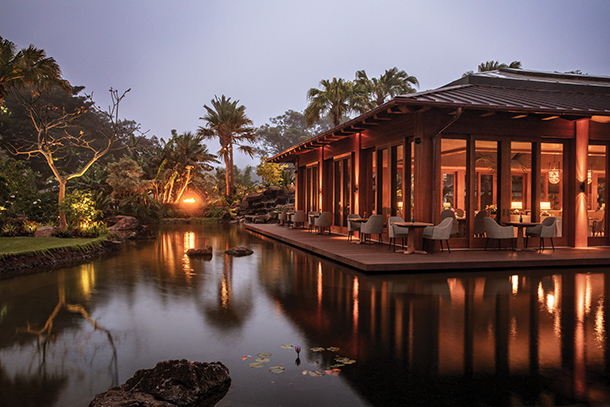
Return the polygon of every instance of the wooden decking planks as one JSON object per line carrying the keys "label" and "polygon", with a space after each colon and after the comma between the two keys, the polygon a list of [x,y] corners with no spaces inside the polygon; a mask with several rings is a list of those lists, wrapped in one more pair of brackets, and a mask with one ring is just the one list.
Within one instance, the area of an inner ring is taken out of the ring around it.
{"label": "wooden decking planks", "polygon": [[558,248],[554,251],[549,248],[543,251],[532,249],[516,252],[509,249],[498,250],[464,249],[452,249],[451,254],[445,249],[442,253],[438,247],[434,253],[425,255],[417,254],[408,255],[392,252],[387,244],[356,244],[357,238],[348,243],[346,235],[328,234],[321,235],[309,233],[306,229],[292,229],[274,224],[245,224],[246,229],[254,233],[278,240],[287,244],[371,274],[386,273],[433,271],[460,271],[497,269],[578,266],[599,266],[610,265],[610,248]]}

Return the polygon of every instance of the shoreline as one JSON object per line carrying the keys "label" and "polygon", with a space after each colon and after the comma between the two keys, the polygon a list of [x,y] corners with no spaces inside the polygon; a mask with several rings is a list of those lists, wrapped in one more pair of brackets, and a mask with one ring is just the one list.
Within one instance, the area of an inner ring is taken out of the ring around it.
{"label": "shoreline", "polygon": [[[43,251],[15,254],[8,254],[3,256],[0,260],[0,280],[8,279],[19,276],[32,274],[36,274],[48,271],[56,266],[63,266],[72,262],[76,263],[97,257],[109,252],[120,250],[122,247],[122,241],[120,244],[116,241],[103,240],[89,247],[76,246],[51,249]],[[50,267],[46,270],[37,270],[42,267]]]}

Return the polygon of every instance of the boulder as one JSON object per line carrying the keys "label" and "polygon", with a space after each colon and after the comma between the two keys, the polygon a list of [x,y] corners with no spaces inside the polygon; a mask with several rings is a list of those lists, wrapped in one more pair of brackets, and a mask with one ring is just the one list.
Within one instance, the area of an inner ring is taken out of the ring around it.
{"label": "boulder", "polygon": [[34,237],[53,237],[56,228],[53,226],[41,226],[36,229],[34,233]]}
{"label": "boulder", "polygon": [[108,227],[109,231],[115,231],[132,230],[136,228],[139,224],[138,220],[135,217],[120,215],[114,216],[106,219],[106,223],[111,226]]}
{"label": "boulder", "polygon": [[156,239],[156,235],[145,226],[143,225],[137,225],[136,227],[130,230],[125,231],[121,231],[118,233],[123,233],[124,239],[137,240],[149,240]]}
{"label": "boulder", "polygon": [[253,254],[253,251],[245,247],[234,247],[225,251],[226,254],[239,257],[241,256],[245,256]]}
{"label": "boulder", "polygon": [[206,247],[200,248],[194,248],[187,250],[186,255],[190,257],[193,256],[195,257],[200,256],[212,256],[213,254],[213,250],[212,246],[208,245],[204,246]]}
{"label": "boulder", "polygon": [[228,368],[220,362],[208,363],[194,362],[182,359],[160,362],[152,369],[138,370],[133,377],[125,383],[106,392],[96,395],[89,407],[133,406],[146,407],[171,407],[175,406],[190,407],[211,407],[218,403],[228,391],[231,381]]}

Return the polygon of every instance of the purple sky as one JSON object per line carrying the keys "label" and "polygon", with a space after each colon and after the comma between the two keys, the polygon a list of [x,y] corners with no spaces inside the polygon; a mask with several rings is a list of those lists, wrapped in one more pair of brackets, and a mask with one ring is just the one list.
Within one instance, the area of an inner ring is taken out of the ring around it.
{"label": "purple sky", "polygon": [[[307,104],[306,91],[321,80],[337,77],[353,80],[355,71],[365,69],[369,77],[377,77],[387,69],[395,66],[418,78],[421,90],[436,88],[460,77],[464,71],[475,70],[480,62],[492,60],[508,63],[519,59],[525,69],[548,71],[580,70],[591,75],[610,76],[610,55],[608,51],[610,2],[605,0],[446,1],[425,0],[419,1],[294,1],[130,0],[1,0],[0,5],[0,36],[12,41],[20,48],[33,44],[57,60],[65,77],[74,85],[83,85],[103,108],[109,105],[108,88],[133,89],[121,105],[121,116],[138,121],[149,134],[168,139],[171,129],[194,132],[203,124],[204,106],[215,96],[225,95],[244,104],[248,115],[257,127],[288,110],[303,111]],[[258,163],[241,156],[236,162],[240,167]],[[217,152],[218,144],[209,142],[210,151]]]}

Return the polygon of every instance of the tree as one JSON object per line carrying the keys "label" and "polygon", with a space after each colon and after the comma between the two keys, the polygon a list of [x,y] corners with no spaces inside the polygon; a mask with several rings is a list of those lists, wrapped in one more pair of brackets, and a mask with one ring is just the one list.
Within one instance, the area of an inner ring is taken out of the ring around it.
{"label": "tree", "polygon": [[[522,65],[520,61],[514,61],[507,65],[507,64],[503,63],[499,63],[499,61],[495,61],[487,61],[479,64],[478,68],[478,72],[484,72],[497,70],[503,68],[522,69]],[[472,71],[467,71],[461,76],[466,76],[474,73]]]}
{"label": "tree", "polygon": [[178,202],[195,176],[203,176],[203,173],[212,169],[211,163],[218,163],[215,155],[209,153],[206,145],[202,143],[204,137],[201,135],[195,135],[191,132],[186,132],[179,135],[175,129],[172,132],[172,137],[164,147],[159,158],[163,158],[159,165],[159,169],[157,172],[156,180],[161,182],[160,193],[160,200],[165,203],[171,203]]}
{"label": "tree", "polygon": [[272,125],[266,124],[262,126],[256,131],[258,148],[257,152],[259,156],[273,156],[312,137],[314,133],[308,130],[307,123],[303,114],[292,110],[288,110],[282,115],[269,119]]}
{"label": "tree", "polygon": [[[66,217],[61,205],[66,193],[66,185],[68,180],[82,176],[93,164],[110,151],[120,132],[119,109],[119,104],[130,89],[121,94],[116,90],[110,89],[112,105],[108,112],[102,111],[92,101],[89,107],[105,117],[111,124],[110,128],[100,127],[97,130],[98,135],[104,139],[104,143],[99,147],[94,146],[96,139],[95,135],[85,134],[81,129],[78,133],[70,131],[74,123],[85,111],[85,107],[80,107],[70,112],[48,103],[43,103],[42,92],[35,90],[18,95],[20,101],[26,109],[26,113],[34,128],[36,139],[22,146],[12,145],[12,153],[16,155],[25,155],[29,158],[41,155],[59,184],[59,207],[60,229],[67,230]],[[66,173],[61,171],[58,165],[64,158],[76,154],[85,158],[81,167],[77,171]]]}
{"label": "tree", "polygon": [[28,85],[47,90],[54,86],[58,86],[67,91],[71,88],[69,82],[61,78],[61,70],[59,66],[53,58],[47,57],[44,50],[38,49],[31,45],[27,48],[17,51],[14,43],[0,37],[0,103],[1,105],[7,94],[13,90],[24,90]]}
{"label": "tree", "polygon": [[358,109],[362,114],[376,106],[380,106],[388,100],[398,95],[412,93],[416,91],[413,86],[420,86],[416,77],[408,75],[404,70],[399,70],[395,67],[385,71],[379,78],[373,78],[369,79],[365,71],[361,70],[356,72],[356,78],[354,82],[357,87],[357,91],[363,93],[364,98],[354,100],[354,104],[358,105]]}
{"label": "tree", "polygon": [[522,65],[520,61],[513,61],[508,65],[504,63],[499,63],[499,61],[494,61],[492,60],[479,64],[478,68],[478,72],[483,72],[497,70],[501,68],[505,68],[522,69]]}
{"label": "tree", "polygon": [[280,164],[268,162],[266,162],[266,157],[263,157],[260,163],[256,169],[257,174],[263,179],[263,183],[267,185],[272,185],[279,186],[282,182],[283,178],[283,174],[285,170],[288,166],[284,164]]}
{"label": "tree", "polygon": [[244,105],[239,105],[239,100],[231,102],[231,98],[226,98],[223,94],[221,98],[215,97],[211,102],[212,108],[204,104],[207,114],[199,119],[206,121],[205,127],[200,126],[197,134],[205,138],[217,138],[220,143],[221,147],[218,154],[225,163],[226,171],[226,196],[229,197],[233,195],[235,183],[234,172],[234,146],[251,157],[253,157],[256,150],[253,146],[245,144],[256,141],[256,135],[254,129],[250,126],[254,123],[246,116]]}
{"label": "tree", "polygon": [[334,126],[338,126],[343,118],[353,109],[352,104],[349,102],[354,94],[354,83],[348,80],[334,78],[331,80],[323,80],[319,82],[322,89],[312,88],[307,92],[307,98],[310,102],[304,113],[307,124],[311,125],[320,119],[321,115],[325,114],[330,118]]}

